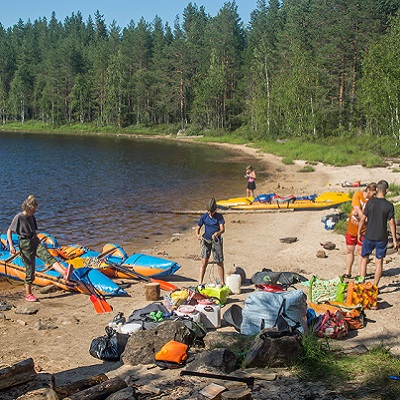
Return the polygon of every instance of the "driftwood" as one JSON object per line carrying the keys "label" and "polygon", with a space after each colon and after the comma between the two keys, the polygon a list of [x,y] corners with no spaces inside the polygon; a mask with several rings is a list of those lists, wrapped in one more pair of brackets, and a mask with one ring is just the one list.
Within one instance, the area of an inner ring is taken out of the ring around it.
{"label": "driftwood", "polygon": [[122,379],[118,377],[107,380],[97,385],[71,395],[63,400],[100,400],[105,399],[109,395],[127,387],[127,383]]}
{"label": "driftwood", "polygon": [[34,368],[34,362],[32,358],[29,358],[25,360],[6,368],[0,369],[0,390],[7,388],[27,382],[36,379],[37,374]]}
{"label": "driftwood", "polygon": [[89,388],[104,382],[108,381],[110,379],[104,374],[100,374],[88,378],[79,380],[66,385],[61,386],[57,386],[55,383],[54,376],[52,376],[51,384],[51,388],[55,391],[60,398],[64,398],[71,395]]}

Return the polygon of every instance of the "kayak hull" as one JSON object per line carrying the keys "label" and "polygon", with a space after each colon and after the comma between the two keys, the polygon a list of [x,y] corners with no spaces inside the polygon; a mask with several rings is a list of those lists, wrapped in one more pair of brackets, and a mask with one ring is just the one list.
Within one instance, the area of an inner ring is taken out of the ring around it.
{"label": "kayak hull", "polygon": [[274,202],[274,199],[267,203],[255,202],[251,203],[247,200],[241,204],[238,204],[238,198],[217,201],[217,205],[222,204],[222,208],[229,204],[233,204],[225,209],[238,210],[278,210],[283,209],[306,210],[321,210],[335,207],[352,200],[348,193],[338,192],[326,192],[319,196],[315,197],[315,199],[299,199],[294,200],[295,197],[290,198],[286,201],[278,197]]}
{"label": "kayak hull", "polygon": [[174,274],[181,266],[177,263],[173,261],[166,259],[162,258],[139,253],[135,253],[129,257],[122,263],[122,267],[132,270],[133,272],[146,277],[157,278],[170,276]]}

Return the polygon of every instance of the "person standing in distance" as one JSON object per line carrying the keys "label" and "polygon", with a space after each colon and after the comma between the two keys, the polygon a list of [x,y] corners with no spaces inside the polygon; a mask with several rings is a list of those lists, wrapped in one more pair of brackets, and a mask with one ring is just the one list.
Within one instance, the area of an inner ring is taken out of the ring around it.
{"label": "person standing in distance", "polygon": [[366,205],[359,223],[358,232],[358,240],[361,241],[362,230],[367,221],[367,227],[362,244],[362,254],[361,275],[365,280],[368,258],[375,248],[375,259],[376,269],[374,279],[374,284],[378,286],[383,270],[383,260],[386,255],[388,242],[388,233],[387,224],[389,223],[390,230],[393,238],[394,251],[398,249],[398,244],[396,234],[396,229],[394,207],[392,203],[385,198],[389,187],[388,181],[382,180],[377,183],[377,195],[369,200]]}
{"label": "person standing in distance", "polygon": [[[216,212],[217,206],[215,198],[211,198],[206,205],[207,212],[201,215],[196,228],[196,236],[201,242],[201,264],[198,284],[202,289],[203,285],[203,281],[204,277],[211,253],[212,251],[214,260],[218,267],[218,272],[221,286],[225,284],[224,267],[223,240],[222,235],[225,231],[225,221],[223,215]],[[204,232],[201,236],[201,230],[204,225]]]}
{"label": "person standing in distance", "polygon": [[38,207],[38,203],[35,196],[31,195],[22,203],[22,212],[18,213],[13,219],[7,231],[7,239],[11,254],[16,254],[16,250],[12,241],[12,232],[17,233],[19,240],[19,252],[26,271],[25,281],[26,301],[30,302],[34,302],[38,301],[32,292],[32,284],[35,278],[35,258],[36,256],[62,275],[68,284],[68,282],[73,270],[71,266],[67,269],[54,258],[40,241],[37,235],[37,223],[34,215]]}
{"label": "person standing in distance", "polygon": [[345,239],[347,251],[346,252],[346,272],[343,276],[343,278],[351,278],[352,267],[354,262],[356,248],[359,256],[358,265],[358,274],[361,275],[361,267],[362,261],[361,254],[362,242],[366,228],[366,223],[361,232],[361,243],[358,239],[358,225],[367,201],[376,195],[376,191],[377,183],[372,182],[362,191],[357,191],[352,198],[352,209],[349,216]]}
{"label": "person standing in distance", "polygon": [[254,191],[256,188],[256,182],[255,184],[256,177],[256,173],[252,166],[250,164],[246,169],[245,178],[249,179],[248,180],[246,191],[247,196],[250,197],[254,197]]}

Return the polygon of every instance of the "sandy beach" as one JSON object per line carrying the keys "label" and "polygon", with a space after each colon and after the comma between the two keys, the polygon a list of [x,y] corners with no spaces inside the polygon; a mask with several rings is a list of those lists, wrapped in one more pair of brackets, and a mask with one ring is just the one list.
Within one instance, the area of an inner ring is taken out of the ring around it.
{"label": "sandy beach", "polygon": [[[55,374],[56,382],[65,383],[102,372],[108,372],[117,368],[119,363],[105,363],[92,357],[88,351],[92,339],[104,334],[104,328],[114,315],[121,311],[128,317],[133,310],[146,306],[144,282],[130,281],[131,285],[127,290],[129,297],[115,297],[108,300],[115,310],[114,314],[96,314],[88,296],[61,292],[41,294],[39,288],[35,288],[35,293],[41,302],[28,305],[38,310],[34,315],[17,315],[14,310],[0,312],[0,336],[1,340],[0,369],[30,357],[34,359],[38,371],[45,384],[51,374]],[[321,278],[331,279],[345,273],[345,244],[344,237],[324,228],[320,218],[336,210],[319,211],[271,212],[259,213],[225,212],[226,232],[224,236],[225,265],[227,274],[231,273],[236,265],[245,269],[248,278],[265,267],[275,271],[297,272],[310,279],[314,274]],[[359,180],[363,183],[385,179],[390,183],[400,184],[400,174],[392,171],[399,165],[388,164],[385,168],[366,169],[360,166],[336,167],[319,164],[313,166],[315,172],[298,172],[305,165],[305,161],[297,161],[292,165],[284,165],[278,157],[261,153],[255,149],[244,146],[223,145],[258,159],[255,171],[269,171],[266,181],[257,181],[257,194],[274,192],[280,195],[294,194],[301,195],[331,191],[349,191],[358,189],[341,187],[342,182]],[[391,347],[393,353],[400,355],[400,330],[397,319],[400,283],[399,255],[395,254],[386,257],[383,277],[380,284],[380,294],[377,311],[367,311],[367,327],[351,333],[340,345],[346,347],[353,347],[361,343],[369,348],[382,343]],[[180,287],[195,286],[198,276],[200,247],[193,228],[184,233],[178,232],[153,248],[143,248],[143,252],[168,258],[178,262],[182,267],[170,281]],[[28,306],[24,299],[22,283],[5,283],[0,296],[0,301],[6,301],[17,306]],[[243,287],[241,295],[231,295],[225,308],[235,303],[240,304],[255,287],[249,283]],[[336,244],[336,250],[327,251],[327,258],[317,258],[316,253],[322,249],[321,244],[329,240]],[[206,275],[206,282],[213,283],[217,274],[216,267],[209,266]],[[37,330],[39,320],[53,322],[55,329]],[[298,237],[297,242],[290,244],[281,243],[279,238]],[[372,276],[375,267],[372,261],[368,266],[368,273]],[[242,193],[232,193],[232,197],[245,196],[245,185]],[[352,271],[357,269],[357,259]],[[139,374],[142,367],[138,367]]]}

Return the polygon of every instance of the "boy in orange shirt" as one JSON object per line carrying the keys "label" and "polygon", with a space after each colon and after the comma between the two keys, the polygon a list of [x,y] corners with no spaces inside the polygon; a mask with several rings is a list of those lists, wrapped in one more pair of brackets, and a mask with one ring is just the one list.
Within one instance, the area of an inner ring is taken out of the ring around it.
{"label": "boy in orange shirt", "polygon": [[[352,200],[352,209],[348,220],[348,224],[345,238],[347,247],[346,254],[346,274],[343,275],[343,278],[351,278],[352,266],[354,262],[355,252],[357,246],[357,253],[359,256],[359,275],[361,275],[361,260],[362,262],[361,253],[362,241],[360,242],[357,237],[359,221],[363,215],[363,211],[367,201],[376,195],[377,187],[377,183],[373,182],[366,187],[364,191],[359,191],[354,194]],[[366,230],[366,226],[363,226],[362,239]]]}

